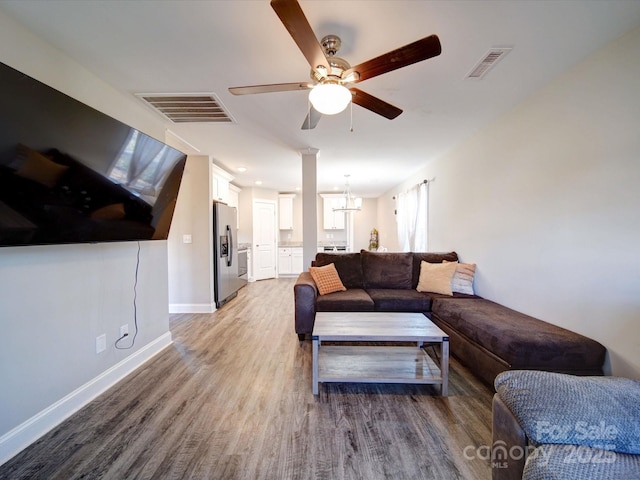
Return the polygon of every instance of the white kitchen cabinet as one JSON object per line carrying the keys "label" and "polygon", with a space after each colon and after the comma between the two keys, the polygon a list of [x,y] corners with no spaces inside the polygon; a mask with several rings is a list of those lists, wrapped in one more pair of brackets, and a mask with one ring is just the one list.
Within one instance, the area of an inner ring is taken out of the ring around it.
{"label": "white kitchen cabinet", "polygon": [[211,172],[212,196],[212,200],[229,204],[230,192],[230,183],[234,178],[234,177],[216,165],[212,164]]}
{"label": "white kitchen cabinet", "polygon": [[278,248],[278,275],[287,275],[291,274],[292,270],[292,263],[291,248]]}
{"label": "white kitchen cabinet", "polygon": [[250,247],[247,251],[247,278],[248,282],[254,282],[255,280],[253,274],[252,250]]}
{"label": "white kitchen cabinet", "polygon": [[241,190],[240,188],[232,184],[229,184],[228,187],[228,202],[227,202],[229,206],[238,208],[239,200],[239,193]]}
{"label": "white kitchen cabinet", "polygon": [[278,247],[278,275],[299,275],[303,270],[303,247]]}
{"label": "white kitchen cabinet", "polygon": [[279,194],[279,230],[293,230],[293,202],[296,194]]}
{"label": "white kitchen cabinet", "polygon": [[332,209],[340,207],[344,196],[340,194],[321,194],[323,201],[323,228],[326,230],[341,230],[345,229],[345,216],[344,212],[336,212]]}
{"label": "white kitchen cabinet", "polygon": [[299,247],[294,247],[296,248],[292,248],[292,273],[299,274],[305,270],[304,266],[303,255],[303,248]]}

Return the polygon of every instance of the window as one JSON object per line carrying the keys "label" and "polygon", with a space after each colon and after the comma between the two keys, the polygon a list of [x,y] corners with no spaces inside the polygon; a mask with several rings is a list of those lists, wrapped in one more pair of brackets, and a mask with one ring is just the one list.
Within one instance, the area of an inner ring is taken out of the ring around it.
{"label": "window", "polygon": [[428,251],[427,233],[428,221],[428,183],[425,181],[407,191],[398,195],[397,200],[397,225],[398,239],[401,250],[407,252],[412,251],[421,252]]}

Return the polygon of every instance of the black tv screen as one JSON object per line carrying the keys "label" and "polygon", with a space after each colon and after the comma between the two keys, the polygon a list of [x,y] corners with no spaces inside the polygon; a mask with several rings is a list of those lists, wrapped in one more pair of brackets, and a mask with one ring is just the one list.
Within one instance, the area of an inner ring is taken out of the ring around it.
{"label": "black tv screen", "polygon": [[6,65],[0,63],[0,246],[14,246],[167,239],[186,159],[185,154]]}

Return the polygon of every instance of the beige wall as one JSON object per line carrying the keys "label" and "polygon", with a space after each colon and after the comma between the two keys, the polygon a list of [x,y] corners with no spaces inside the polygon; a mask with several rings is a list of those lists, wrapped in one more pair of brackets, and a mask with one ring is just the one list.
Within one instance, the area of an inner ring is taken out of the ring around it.
{"label": "beige wall", "polygon": [[354,213],[354,244],[352,247],[352,251],[357,252],[363,249],[368,250],[369,247],[370,233],[373,228],[379,229],[377,222],[377,199],[371,198],[363,198],[363,202],[361,211]]}
{"label": "beige wall", "polygon": [[[190,155],[187,160],[168,240],[169,308],[172,313],[191,312],[211,312],[215,310],[213,286],[213,272],[212,205],[210,157],[201,155]],[[190,235],[193,243],[184,243],[183,235]]]}
{"label": "beige wall", "polygon": [[378,210],[384,241],[397,248],[386,234],[395,226],[391,196],[424,178],[435,178],[430,187],[429,227],[430,251],[456,250],[463,261],[477,262],[476,286],[479,294],[518,310],[594,338],[607,346],[613,374],[640,378],[640,201],[640,96],[637,89],[640,76],[640,29],[636,29],[579,64],[446,155],[431,162],[415,176],[378,199]]}

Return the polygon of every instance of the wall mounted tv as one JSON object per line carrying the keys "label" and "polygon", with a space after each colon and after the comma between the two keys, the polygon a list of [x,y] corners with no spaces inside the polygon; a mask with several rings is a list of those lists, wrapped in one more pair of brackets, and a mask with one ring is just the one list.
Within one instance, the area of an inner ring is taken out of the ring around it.
{"label": "wall mounted tv", "polygon": [[14,246],[167,239],[186,159],[186,155],[0,62],[0,246]]}

